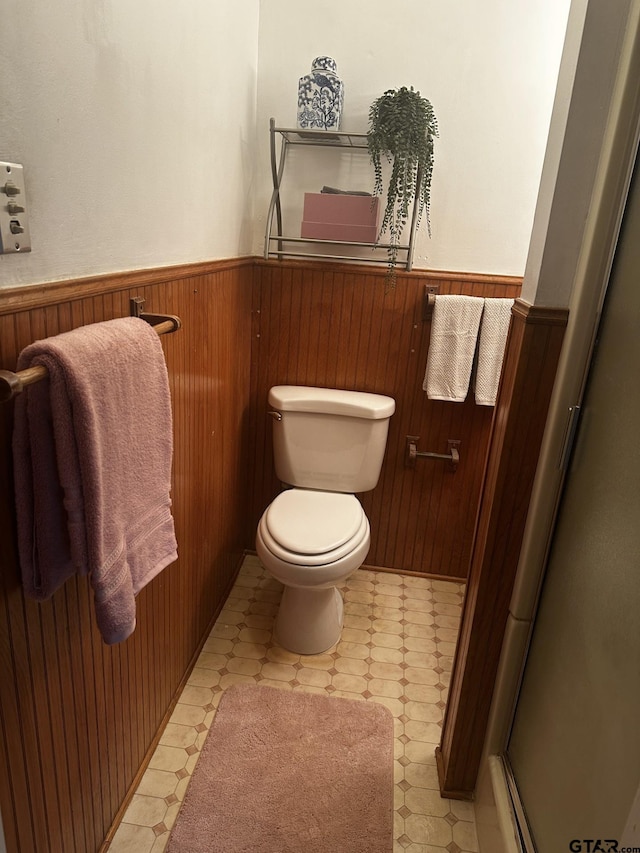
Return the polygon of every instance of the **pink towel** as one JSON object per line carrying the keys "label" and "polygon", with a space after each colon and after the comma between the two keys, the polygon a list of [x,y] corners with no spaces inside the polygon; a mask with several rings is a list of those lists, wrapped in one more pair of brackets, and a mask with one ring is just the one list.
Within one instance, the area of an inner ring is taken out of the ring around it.
{"label": "pink towel", "polygon": [[20,353],[18,370],[39,364],[46,367],[50,376],[26,388],[16,401],[13,447],[19,554],[25,592],[40,601],[50,597],[73,573],[90,574],[98,627],[106,643],[119,643],[133,632],[136,622],[135,594],[178,556],[169,494],[172,456],[172,423],[167,371],[159,335],[145,322],[137,318],[124,318],[91,325],[34,343]]}

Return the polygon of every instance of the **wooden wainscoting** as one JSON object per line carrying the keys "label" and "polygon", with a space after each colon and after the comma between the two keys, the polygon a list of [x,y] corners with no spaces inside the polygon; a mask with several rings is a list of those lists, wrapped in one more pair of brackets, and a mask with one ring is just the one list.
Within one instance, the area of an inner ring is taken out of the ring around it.
{"label": "wooden wainscoting", "polygon": [[[422,389],[431,325],[422,319],[424,285],[438,286],[440,292],[490,297],[518,297],[521,279],[493,276],[416,272],[398,275],[394,289],[387,288],[384,271],[348,265],[258,261],[254,297],[251,405],[252,469],[251,529],[247,535],[252,536],[261,513],[281,488],[273,471],[270,419],[266,416],[268,388],[276,384],[314,385],[383,393],[396,398],[396,412],[391,420],[387,451],[379,484],[374,491],[361,496],[372,527],[372,543],[367,565],[466,580],[480,488],[494,409],[475,405],[472,393],[464,404],[430,401]],[[461,440],[459,469],[453,475],[443,462],[420,458],[414,471],[404,465],[406,435],[420,435],[419,450],[447,453],[447,439]]]}
{"label": "wooden wainscoting", "polygon": [[518,299],[514,308],[496,414],[480,501],[467,590],[440,745],[436,754],[442,796],[471,799],[475,788],[508,612],[536,468],[568,315],[568,310],[530,305]]}
{"label": "wooden wainscoting", "polygon": [[[416,273],[398,275],[395,289],[386,289],[383,271],[352,265],[265,262],[247,259],[131,273],[0,291],[0,367],[13,369],[19,351],[31,341],[88,323],[129,314],[129,297],[145,296],[147,311],[180,315],[183,329],[162,339],[170,375],[175,431],[173,495],[180,558],[139,593],[137,630],[125,643],[107,648],[95,628],[90,588],[85,578],[72,579],[45,604],[23,598],[15,547],[11,470],[12,404],[0,406],[0,536],[2,559],[0,578],[0,807],[10,853],[92,853],[100,848],[134,788],[162,724],[198,650],[229,589],[245,548],[251,548],[259,514],[279,489],[273,471],[266,401],[268,388],[275,383],[314,384],[386,393],[397,399],[385,464],[378,488],[362,498],[374,529],[370,565],[465,579],[493,412],[470,401],[460,404],[429,402],[421,389],[430,331],[421,314],[424,284],[439,285],[440,292],[490,296],[518,296],[521,280],[486,276]],[[420,460],[415,470],[404,469],[405,435],[420,435],[419,450],[446,451],[447,438],[461,439],[461,465],[453,476],[442,463]]]}
{"label": "wooden wainscoting", "polygon": [[15,549],[10,450],[12,403],[0,407],[0,462],[3,483],[0,504],[1,571],[0,576],[0,804],[8,850],[12,853],[87,853],[98,850],[133,785],[192,660],[224,600],[243,555],[247,497],[246,458],[250,377],[252,259],[100,277],[67,283],[0,291],[0,367],[14,369],[18,352],[31,341],[91,322],[128,315],[131,296],[144,296],[147,311],[180,315],[183,330],[162,337],[170,378],[175,428],[173,503],[180,559],[161,573],[137,597],[137,628],[127,642],[108,648],[95,628],[90,588],[86,578],[73,579],[42,605],[23,598]]}

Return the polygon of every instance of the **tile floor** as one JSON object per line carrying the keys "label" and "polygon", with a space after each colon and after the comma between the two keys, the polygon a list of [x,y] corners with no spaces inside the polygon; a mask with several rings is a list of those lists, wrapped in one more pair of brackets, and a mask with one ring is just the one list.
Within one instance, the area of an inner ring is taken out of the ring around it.
{"label": "tile floor", "polygon": [[155,752],[109,849],[110,853],[162,853],[223,691],[230,684],[249,681],[286,689],[323,693],[385,704],[395,717],[395,853],[477,853],[473,806],[469,803],[439,797],[434,751],[439,739],[462,603],[462,584],[358,569],[344,584],[345,625],[340,642],[326,654],[311,656],[292,655],[272,642],[272,626],[281,592],[280,584],[268,576],[255,556],[247,556],[232,592],[206,643]]}

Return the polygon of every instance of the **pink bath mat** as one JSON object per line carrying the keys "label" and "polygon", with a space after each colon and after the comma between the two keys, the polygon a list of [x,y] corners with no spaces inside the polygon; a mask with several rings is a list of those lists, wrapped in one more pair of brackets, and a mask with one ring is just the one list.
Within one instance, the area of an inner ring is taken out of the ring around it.
{"label": "pink bath mat", "polygon": [[223,695],[167,846],[167,853],[358,853],[391,853],[393,846],[393,717],[386,707],[374,703],[245,684],[231,686]]}

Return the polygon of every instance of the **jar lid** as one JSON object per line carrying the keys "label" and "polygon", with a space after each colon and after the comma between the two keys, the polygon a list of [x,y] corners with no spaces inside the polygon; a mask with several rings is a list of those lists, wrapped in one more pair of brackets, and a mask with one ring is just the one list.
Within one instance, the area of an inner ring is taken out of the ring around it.
{"label": "jar lid", "polygon": [[312,70],[318,70],[336,74],[337,72],[337,62],[333,58],[326,56],[321,56],[314,59],[312,65]]}

